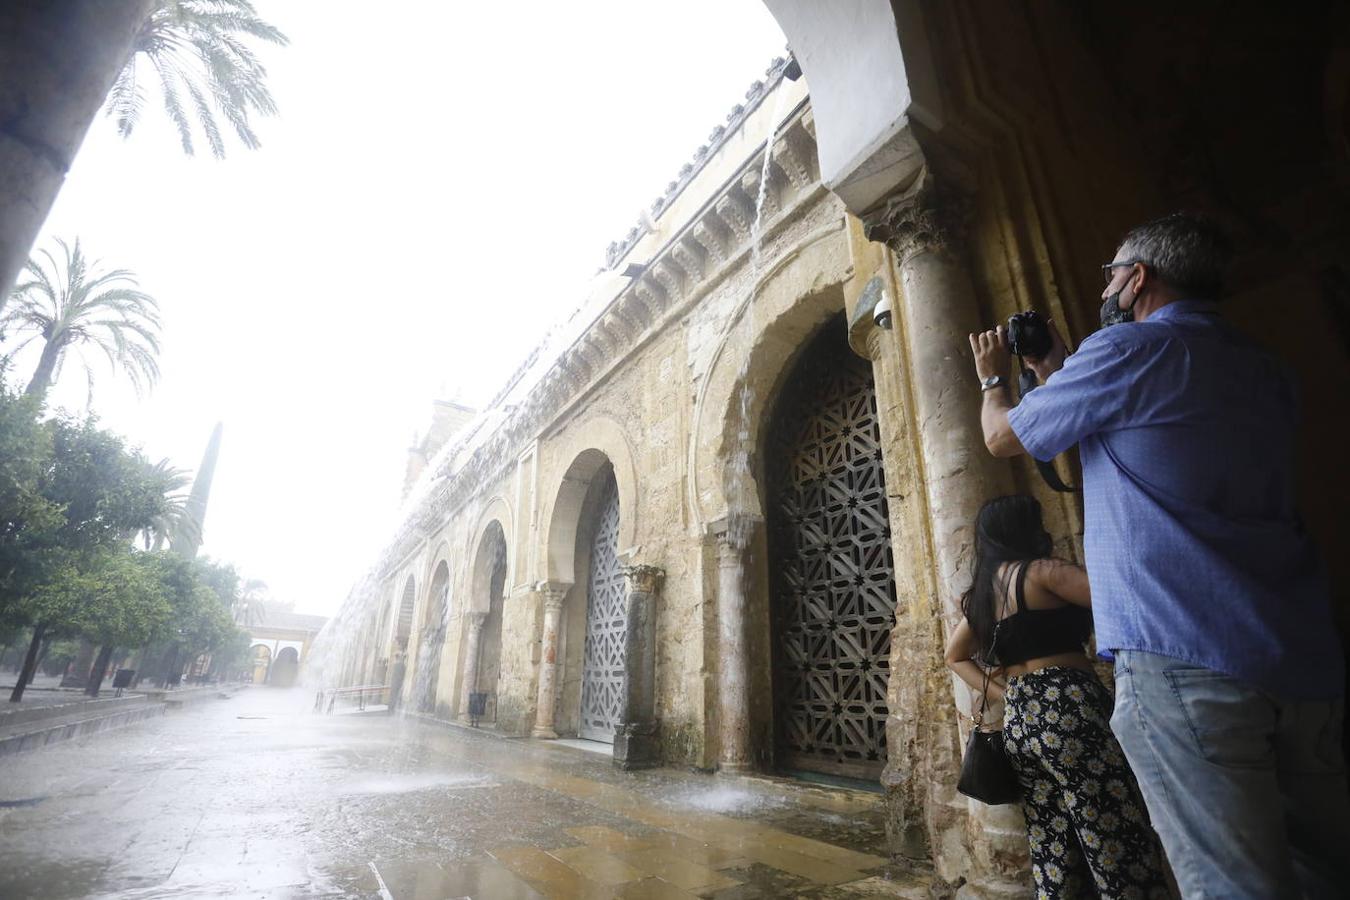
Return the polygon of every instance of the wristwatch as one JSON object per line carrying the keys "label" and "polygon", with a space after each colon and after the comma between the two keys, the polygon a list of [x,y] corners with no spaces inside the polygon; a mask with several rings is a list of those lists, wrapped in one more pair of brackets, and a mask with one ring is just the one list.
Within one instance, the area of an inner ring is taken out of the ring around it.
{"label": "wristwatch", "polygon": [[986,392],[990,390],[1007,384],[1007,379],[1001,375],[992,375],[985,379],[981,383],[981,393]]}

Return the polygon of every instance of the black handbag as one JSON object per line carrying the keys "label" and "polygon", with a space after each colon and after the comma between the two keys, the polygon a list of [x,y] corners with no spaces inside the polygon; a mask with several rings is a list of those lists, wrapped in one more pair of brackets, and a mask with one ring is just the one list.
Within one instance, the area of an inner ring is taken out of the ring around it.
{"label": "black handbag", "polygon": [[989,672],[986,668],[979,715],[976,717],[967,743],[957,788],[960,793],[989,805],[1019,803],[1023,798],[1017,774],[1007,755],[1001,731],[984,731],[983,726],[986,707]]}

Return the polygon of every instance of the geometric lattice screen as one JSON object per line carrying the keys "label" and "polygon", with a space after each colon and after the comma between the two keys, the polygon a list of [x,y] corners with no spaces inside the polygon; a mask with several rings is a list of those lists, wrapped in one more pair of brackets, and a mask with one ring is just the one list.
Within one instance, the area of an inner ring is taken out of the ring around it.
{"label": "geometric lattice screen", "polygon": [[611,475],[602,490],[598,509],[599,521],[592,544],[584,650],[580,735],[584,738],[612,743],[622,715],[625,684],[625,642],[627,626],[627,585],[618,558],[619,500],[616,482]]}
{"label": "geometric lattice screen", "polygon": [[785,386],[766,441],[772,625],[774,646],[775,753],[779,766],[870,779],[879,775],[886,759],[886,700],[891,636],[895,622],[895,581],[874,387],[870,367],[846,346],[843,322],[829,324],[808,347]]}

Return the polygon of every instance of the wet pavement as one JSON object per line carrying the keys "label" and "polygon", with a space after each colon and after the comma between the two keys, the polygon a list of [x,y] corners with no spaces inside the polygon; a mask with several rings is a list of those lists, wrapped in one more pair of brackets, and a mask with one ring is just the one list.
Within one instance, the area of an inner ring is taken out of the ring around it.
{"label": "wet pavement", "polygon": [[880,796],[765,779],[720,777],[665,769],[636,773],[616,772],[606,756],[548,742],[502,739],[460,728],[378,716],[322,716],[309,713],[313,698],[305,692],[255,689],[125,729],[9,758],[0,772],[0,897],[67,898],[291,897],[450,898],[763,898],[928,897],[926,877],[887,865]]}

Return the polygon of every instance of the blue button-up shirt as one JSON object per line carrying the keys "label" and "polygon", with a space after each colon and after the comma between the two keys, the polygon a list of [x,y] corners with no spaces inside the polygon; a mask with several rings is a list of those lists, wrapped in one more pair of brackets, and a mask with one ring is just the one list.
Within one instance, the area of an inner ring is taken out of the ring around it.
{"label": "blue button-up shirt", "polygon": [[1059,370],[1008,413],[1010,426],[1028,452],[1045,461],[1079,443],[1085,499],[1085,546],[1098,646],[1105,651],[1141,649],[1223,672],[1290,699],[1325,699],[1343,694],[1343,658],[1332,617],[1326,574],[1296,513],[1294,494],[1295,397],[1290,377],[1278,362],[1223,322],[1212,304],[1179,300],[1159,309],[1142,322],[1116,325],[1089,336]]}

